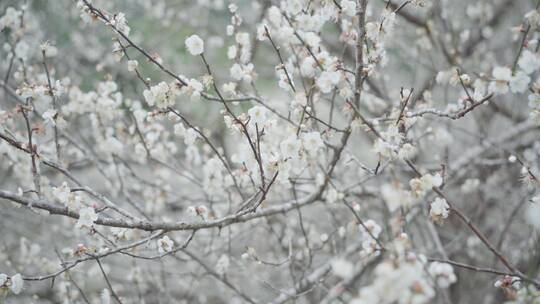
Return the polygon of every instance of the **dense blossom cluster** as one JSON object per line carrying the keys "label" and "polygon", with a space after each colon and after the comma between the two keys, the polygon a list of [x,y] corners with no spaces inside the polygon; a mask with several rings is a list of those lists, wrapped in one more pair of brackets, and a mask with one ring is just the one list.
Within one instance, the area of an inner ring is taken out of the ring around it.
{"label": "dense blossom cluster", "polygon": [[482,300],[515,303],[540,303],[540,276],[537,269],[536,230],[540,229],[540,11],[528,1],[436,1],[432,0],[376,1],[371,0],[191,1],[60,0],[49,3],[0,1],[0,212],[3,241],[0,245],[0,273],[0,286],[0,303],[5,296],[14,303],[37,301],[71,303],[259,303],[473,303]]}

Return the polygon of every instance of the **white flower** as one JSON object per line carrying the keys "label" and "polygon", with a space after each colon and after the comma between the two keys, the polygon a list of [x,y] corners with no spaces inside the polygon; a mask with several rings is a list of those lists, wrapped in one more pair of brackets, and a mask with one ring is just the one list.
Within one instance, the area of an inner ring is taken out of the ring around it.
{"label": "white flower", "polygon": [[170,95],[170,89],[169,85],[165,82],[161,82],[156,85],[151,87],[150,90],[143,90],[143,94],[147,103],[151,106],[155,105],[160,108],[164,108],[173,104],[174,103],[172,99],[169,95]]}
{"label": "white flower", "polygon": [[342,0],[340,6],[341,4],[342,12],[345,14],[352,17],[356,14],[356,5],[355,1],[347,0]]}
{"label": "white flower", "polygon": [[21,292],[24,285],[24,282],[22,277],[21,274],[17,274],[12,277],[11,278],[11,284],[10,288],[11,290],[14,294],[18,294]]}
{"label": "white flower", "polygon": [[530,50],[524,50],[523,53],[518,62],[519,67],[527,74],[531,74],[540,68],[540,59],[538,55],[529,51]]}
{"label": "white flower", "polygon": [[523,93],[527,90],[528,86],[529,83],[531,79],[530,78],[527,74],[521,71],[519,71],[511,78],[510,83],[510,88],[512,93]]}
{"label": "white flower", "polygon": [[391,183],[393,184],[384,184],[380,189],[381,196],[386,203],[390,211],[393,212],[397,210],[402,206],[406,210],[412,206],[416,201],[412,196],[410,192],[402,188],[401,184]]}
{"label": "white flower", "polygon": [[230,12],[234,14],[235,13],[237,12],[238,8],[238,6],[236,4],[232,3],[230,4],[229,4],[228,8]]}
{"label": "white flower", "polygon": [[68,185],[67,186],[67,182],[63,182],[61,186],[59,187],[53,187],[52,189],[52,193],[54,197],[58,199],[61,203],[67,204],[68,199],[71,192],[71,191]]}
{"label": "white flower", "polygon": [[457,281],[457,277],[455,276],[453,268],[449,263],[434,262],[429,265],[428,271],[431,276],[435,278],[438,286],[442,288],[448,288],[449,286]]}
{"label": "white flower", "polygon": [[539,125],[540,125],[540,110],[533,109],[529,114],[529,118],[534,124]]}
{"label": "white flower", "polygon": [[127,36],[129,36],[130,31],[130,27],[127,25],[127,21],[124,13],[117,13],[119,14],[115,14],[111,21],[111,25],[112,25],[120,32]]}
{"label": "white flower", "polygon": [[190,206],[186,209],[186,213],[191,217],[196,217],[198,215],[197,210],[197,208],[193,206]]}
{"label": "white flower", "polygon": [[444,84],[449,83],[450,78],[454,75],[454,71],[450,70],[445,70],[443,71],[439,71],[436,76],[436,82],[439,84]]}
{"label": "white flower", "polygon": [[7,283],[8,277],[6,274],[2,273],[0,273],[0,286],[1,286],[5,285],[6,281]]}
{"label": "white flower", "polygon": [[316,33],[312,32],[308,32],[304,34],[304,37],[303,37],[306,43],[307,44],[311,47],[316,48],[318,47],[321,41],[321,38]]}
{"label": "white flower", "polygon": [[43,118],[45,123],[49,123],[56,126],[55,117],[57,114],[57,110],[53,109],[49,109],[42,114],[42,118]]}
{"label": "white flower", "polygon": [[430,215],[432,219],[437,220],[441,219],[445,219],[448,217],[449,213],[449,206],[445,199],[437,197],[431,204],[430,207]]}
{"label": "white flower", "polygon": [[23,40],[18,43],[17,44],[15,48],[15,53],[17,57],[23,60],[27,60],[29,53],[30,48],[29,47],[27,43]]}
{"label": "white flower", "polygon": [[94,208],[90,207],[83,207],[79,212],[79,218],[76,224],[76,228],[88,227],[88,228],[92,227],[93,223],[98,219],[98,216],[95,212]]}
{"label": "white flower", "polygon": [[101,304],[110,304],[111,302],[111,297],[109,289],[105,288],[102,291],[100,296]]}
{"label": "white flower", "polygon": [[128,63],[128,70],[129,72],[133,72],[137,69],[139,64],[137,60],[129,60]]}
{"label": "white flower", "polygon": [[234,59],[237,55],[237,47],[234,45],[233,45],[229,47],[227,51],[227,57],[230,59]]}
{"label": "white flower", "polygon": [[287,10],[291,15],[295,15],[301,12],[302,9],[304,5],[304,1],[300,0],[291,0],[287,1]]}
{"label": "white flower", "polygon": [[524,16],[527,21],[533,25],[536,24],[538,24],[540,20],[540,11],[539,11],[535,9],[528,12]]}
{"label": "white flower", "polygon": [[174,134],[181,136],[184,136],[186,131],[186,129],[183,123],[182,124],[181,122],[174,125]]}
{"label": "white flower", "polygon": [[190,98],[191,101],[196,101],[200,100],[202,89],[203,91],[203,85],[198,80],[194,79],[190,79],[187,84],[188,84],[185,90],[191,95]]}
{"label": "white flower", "polygon": [[[534,94],[530,94],[528,97],[528,104],[530,108],[540,108],[540,95],[535,93]],[[537,84],[533,85],[536,86],[537,86]]]}
{"label": "white flower", "polygon": [[426,0],[412,0],[412,4],[418,6],[422,7],[426,5]]}
{"label": "white flower", "polygon": [[519,277],[506,275],[502,278],[497,280],[493,285],[497,288],[504,288],[502,289],[511,288],[518,289],[520,286],[521,279]]}
{"label": "white flower", "polygon": [[158,248],[158,252],[161,254],[162,254],[173,251],[174,243],[168,236],[164,236],[157,241]]}
{"label": "white flower", "polygon": [[374,22],[367,22],[365,28],[366,26],[366,36],[371,40],[376,43],[379,39],[380,30],[380,26],[378,23]]}
{"label": "white flower", "polygon": [[0,30],[1,30],[5,27],[14,27],[18,25],[20,21],[20,18],[21,12],[17,10],[12,7],[8,7],[5,12],[4,17],[3,15],[0,19]]}
{"label": "white flower", "polygon": [[489,90],[491,93],[504,94],[508,93],[509,89],[508,83],[512,80],[512,72],[509,68],[505,67],[495,67],[493,70],[492,75],[495,80],[491,82],[489,86]]}
{"label": "white flower", "polygon": [[250,123],[254,125],[254,124],[258,124],[260,129],[267,121],[268,117],[268,113],[267,109],[261,106],[255,106],[248,110],[248,114],[250,118]]}
{"label": "white flower", "polygon": [[402,159],[409,159],[413,157],[416,153],[417,152],[415,147],[409,143],[405,143],[399,150],[398,152],[398,156]]}
{"label": "white flower", "polygon": [[308,77],[312,77],[315,75],[316,67],[316,63],[312,56],[307,56],[303,61],[300,67],[301,72],[303,76]]}
{"label": "white flower", "polygon": [[298,157],[301,146],[301,142],[295,135],[291,135],[285,140],[280,143],[280,150],[282,157],[286,159],[289,158],[293,158],[293,159]]}
{"label": "white flower", "polygon": [[230,72],[230,74],[233,79],[238,80],[236,81],[242,80],[246,82],[251,82],[253,78],[252,76],[253,68],[254,68],[253,64],[241,65],[237,63],[236,63],[231,67]]}
{"label": "white flower", "polygon": [[224,93],[230,96],[235,96],[236,94],[236,88],[237,84],[234,82],[223,83],[222,88]]}
{"label": "white flower", "polygon": [[331,204],[336,203],[338,200],[343,199],[344,195],[344,194],[337,191],[336,189],[332,188],[328,190],[327,190],[325,199],[326,199],[327,202]]}
{"label": "white flower", "polygon": [[311,132],[302,134],[302,140],[304,149],[309,153],[313,153],[317,152],[318,149],[324,146],[324,143],[319,132],[315,131]]}
{"label": "white flower", "polygon": [[480,180],[478,179],[467,179],[463,184],[461,187],[461,191],[462,191],[465,193],[469,193],[477,189],[480,184]]}
{"label": "white flower", "polygon": [[62,203],[71,210],[75,210],[81,203],[82,198],[74,193],[72,193],[66,182],[62,182],[64,183],[59,187],[53,187],[52,189],[52,193],[55,198]]}
{"label": "white flower", "polygon": [[240,32],[235,35],[235,39],[238,44],[244,47],[250,45],[250,38],[249,33],[244,32]]}
{"label": "white flower", "polygon": [[232,36],[234,32],[234,26],[232,25],[228,25],[226,28],[226,35],[228,36]]}
{"label": "white flower", "polygon": [[186,130],[184,136],[184,143],[188,146],[190,146],[194,144],[197,138],[201,137],[200,136],[196,130],[192,128]]}
{"label": "white flower", "polygon": [[200,37],[196,35],[192,35],[185,40],[185,44],[190,54],[195,56],[198,55],[202,54],[204,51],[204,42]]}
{"label": "white flower", "polygon": [[220,276],[224,276],[228,269],[230,265],[230,261],[228,256],[224,254],[218,259],[216,266],[216,273],[220,275]]}
{"label": "white flower", "polygon": [[[393,144],[391,142],[382,140],[381,138],[377,138],[373,146],[373,150],[378,154],[379,154],[385,157],[392,158],[396,156],[395,149],[397,149],[397,147]],[[356,118],[355,122],[360,122],[360,120]]]}
{"label": "white flower", "polygon": [[316,83],[317,85],[323,93],[330,93],[331,91],[339,82],[341,74],[337,71],[325,71],[321,73],[321,75],[317,78]]}
{"label": "white flower", "polygon": [[409,183],[411,187],[411,190],[414,196],[418,197],[423,195],[433,187],[437,187],[441,186],[443,181],[439,173],[434,175],[426,174],[419,178],[412,179]]}
{"label": "white flower", "polygon": [[352,277],[354,273],[354,265],[350,262],[344,259],[340,258],[337,258],[333,260],[332,259],[331,264],[332,272],[337,276],[344,279],[347,279]]}
{"label": "white flower", "polygon": [[58,53],[58,49],[54,46],[52,45],[47,41],[43,43],[40,46],[41,51],[45,54],[45,57],[55,57]]}
{"label": "white flower", "polygon": [[525,212],[525,217],[529,224],[533,225],[536,229],[540,230],[540,196],[536,196],[531,199],[533,203],[529,205],[526,214]]}
{"label": "white flower", "polygon": [[369,233],[365,230],[363,226],[359,226],[361,231],[363,235],[362,237],[365,239],[370,238],[368,239],[372,239],[372,236],[376,238],[378,238],[381,232],[382,232],[382,229],[374,220],[370,219],[366,221],[365,220],[364,225],[370,233]]}

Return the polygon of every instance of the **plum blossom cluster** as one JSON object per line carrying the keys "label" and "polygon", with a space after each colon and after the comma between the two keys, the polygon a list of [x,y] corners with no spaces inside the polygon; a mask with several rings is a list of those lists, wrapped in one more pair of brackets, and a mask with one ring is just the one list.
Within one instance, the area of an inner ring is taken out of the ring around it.
{"label": "plum blossom cluster", "polygon": [[24,284],[23,278],[22,278],[21,274],[16,274],[12,276],[11,277],[5,274],[1,273],[0,274],[0,295],[3,296],[10,292],[14,294],[18,294],[22,291]]}
{"label": "plum blossom cluster", "polygon": [[206,303],[383,303],[494,302],[504,297],[510,303],[539,303],[540,273],[531,267],[540,257],[534,248],[536,231],[540,229],[540,11],[528,1],[453,1],[293,0],[271,1],[147,1],[63,0],[29,4],[8,0],[0,3],[0,209],[2,236],[0,265],[14,275],[0,274],[0,300],[16,303],[43,301],[70,303],[154,303],[165,302]]}

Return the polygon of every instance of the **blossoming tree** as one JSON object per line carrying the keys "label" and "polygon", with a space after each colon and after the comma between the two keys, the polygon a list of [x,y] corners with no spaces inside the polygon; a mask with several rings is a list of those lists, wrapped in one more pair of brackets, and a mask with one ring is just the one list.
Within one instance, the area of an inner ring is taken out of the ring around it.
{"label": "blossoming tree", "polygon": [[0,1],[0,230],[0,302],[13,303],[500,303],[540,303],[540,247],[536,228],[540,229],[539,167],[540,163],[540,2],[524,0],[261,0],[257,1],[101,0],[15,1]]}

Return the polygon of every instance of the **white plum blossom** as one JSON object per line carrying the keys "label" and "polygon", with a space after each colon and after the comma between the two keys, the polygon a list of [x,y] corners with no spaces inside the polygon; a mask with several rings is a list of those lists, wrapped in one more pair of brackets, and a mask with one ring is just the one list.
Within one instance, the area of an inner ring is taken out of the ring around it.
{"label": "white plum blossom", "polygon": [[302,75],[306,77],[312,77],[315,75],[316,69],[316,63],[314,58],[310,56],[308,57],[306,57],[303,61],[300,68]]}
{"label": "white plum blossom", "polygon": [[[526,269],[526,261],[539,259],[535,238],[540,230],[540,56],[540,11],[534,1],[432,1],[288,0],[272,1],[208,0],[186,1],[115,1],[93,0],[18,1],[0,1],[0,97],[0,205],[2,209],[0,252],[0,301],[27,303],[45,296],[59,303],[165,302],[186,297],[185,302],[319,303],[340,301],[353,304],[429,304],[453,299],[468,304],[485,297],[487,302],[540,303],[537,268]],[[494,264],[511,270],[497,278],[484,271],[474,271]],[[37,279],[54,277],[55,285],[39,283]],[[460,261],[471,266],[454,269]]]}
{"label": "white plum blossom", "polygon": [[185,92],[190,95],[190,100],[193,101],[199,101],[201,97],[201,94],[204,88],[202,83],[195,79],[191,79],[187,82],[187,86],[183,87],[184,93]]}
{"label": "white plum blossom", "polygon": [[104,288],[101,293],[100,296],[101,304],[110,304],[111,302],[111,297],[109,289],[105,288]]}
{"label": "white plum blossom", "polygon": [[527,89],[531,79],[530,78],[527,74],[521,71],[519,71],[511,78],[510,83],[510,89],[512,93],[523,93],[528,90]]}
{"label": "white plum blossom", "polygon": [[9,289],[9,291],[16,295],[20,293],[22,290],[24,285],[24,281],[21,274],[17,273],[11,277],[3,273],[0,273],[0,296],[5,296]]}
{"label": "white plum blossom", "polygon": [[317,82],[317,85],[323,93],[330,93],[333,88],[339,83],[341,75],[341,73],[337,71],[325,71],[321,73],[321,74],[317,79],[316,84]]}
{"label": "white plum blossom", "polygon": [[401,207],[408,209],[416,203],[416,201],[410,192],[405,190],[401,184],[384,184],[380,189],[381,195],[384,200],[389,208],[390,212],[393,212],[397,210]]}
{"label": "white plum blossom", "polygon": [[532,204],[529,205],[526,214],[525,212],[525,217],[528,223],[530,224],[538,230],[540,230],[540,195],[536,196],[531,199]]}
{"label": "white plum blossom", "polygon": [[48,41],[46,41],[40,45],[40,48],[44,55],[49,58],[54,57],[58,54],[58,49]]}
{"label": "white plum blossom", "polygon": [[192,128],[190,128],[186,130],[183,135],[184,137],[184,143],[188,146],[189,146],[193,145],[200,136],[198,132],[194,129]]}
{"label": "white plum blossom", "polygon": [[42,114],[42,118],[43,118],[45,123],[53,125],[57,125],[56,124],[55,118],[57,114],[57,110],[53,109],[49,109]]}
{"label": "white plum blossom", "polygon": [[158,239],[157,243],[158,251],[160,254],[164,254],[172,251],[174,247],[174,242],[166,235],[159,239]]}
{"label": "white plum blossom", "polygon": [[216,266],[216,273],[222,276],[224,276],[227,272],[229,268],[230,264],[230,261],[228,255],[223,254],[218,260]]}
{"label": "white plum blossom", "polygon": [[382,230],[382,228],[374,220],[370,219],[362,223],[364,224],[358,226],[360,230],[361,234],[362,246],[365,254],[370,254],[374,252],[379,248],[377,241]]}
{"label": "white plum blossom", "polygon": [[428,266],[428,271],[432,277],[436,280],[437,284],[442,288],[447,288],[458,280],[451,265],[447,263],[437,262],[433,262]]}
{"label": "white plum blossom", "polygon": [[237,63],[234,63],[230,70],[230,74],[232,78],[238,81],[242,80],[249,83],[253,80],[253,68],[254,68],[253,64],[242,65]]}
{"label": "white plum blossom", "polygon": [[506,67],[495,67],[493,70],[492,75],[494,79],[489,86],[489,91],[493,93],[500,94],[505,94],[509,92],[509,83],[512,79],[512,72],[510,68]]}
{"label": "white plum blossom", "polygon": [[296,135],[292,135],[280,143],[280,150],[282,157],[287,158],[297,158],[299,155],[300,150],[302,146],[302,142],[298,139]]}
{"label": "white plum blossom", "polygon": [[344,259],[338,258],[331,261],[331,265],[332,271],[335,275],[343,279],[348,279],[352,277],[354,273],[354,265],[350,262]]}
{"label": "white plum blossom", "polygon": [[461,187],[461,191],[465,192],[463,193],[468,193],[472,192],[477,189],[480,184],[480,180],[475,178],[471,178],[466,180],[465,181]]}
{"label": "white plum blossom", "polygon": [[12,7],[7,7],[5,14],[1,17],[0,18],[0,29],[3,29],[7,27],[16,27],[20,22],[20,17],[22,12]]}
{"label": "white plum blossom", "polygon": [[528,50],[524,50],[518,62],[519,67],[527,74],[531,74],[540,68],[540,59],[539,55]]}
{"label": "white plum blossom", "polygon": [[248,114],[250,118],[250,123],[254,125],[258,124],[260,129],[267,121],[268,119],[268,110],[265,108],[261,106],[255,106],[248,110]]}
{"label": "white plum blossom", "polygon": [[227,57],[230,59],[234,59],[237,55],[237,47],[233,45],[229,47],[227,51]]}
{"label": "white plum blossom", "polygon": [[197,35],[192,35],[185,39],[185,44],[189,53],[194,56],[202,54],[204,51],[204,41]]}
{"label": "white plum blossom", "polygon": [[351,17],[355,16],[356,14],[356,2],[351,0],[342,0],[340,4],[341,8],[343,13]]}
{"label": "white plum blossom", "polygon": [[343,199],[344,195],[343,193],[337,191],[336,189],[332,188],[328,190],[326,194],[326,201],[331,204],[334,203],[336,203],[338,200]]}
{"label": "white plum blossom", "polygon": [[129,60],[128,63],[128,71],[133,72],[137,69],[139,64],[137,60]]}
{"label": "white plum blossom", "polygon": [[87,228],[91,228],[96,220],[98,219],[98,215],[95,212],[94,208],[90,207],[85,207],[80,209],[79,214],[79,218],[76,224],[76,228],[81,228],[85,227]]}
{"label": "white plum blossom", "polygon": [[437,197],[430,205],[430,215],[433,220],[438,220],[447,218],[449,214],[449,209],[450,207],[444,198],[441,198]]}
{"label": "white plum blossom", "polygon": [[411,188],[412,193],[417,197],[424,195],[428,191],[432,189],[432,187],[438,187],[442,185],[443,180],[439,173],[434,175],[426,174],[419,178],[412,179],[409,183]]}
{"label": "white plum blossom", "polygon": [[56,199],[62,203],[71,210],[76,210],[81,204],[82,200],[81,196],[77,195],[74,191],[73,193],[65,181],[64,181],[60,187],[52,187],[52,194]]}
{"label": "white plum blossom", "polygon": [[113,26],[120,32],[127,36],[129,36],[131,30],[129,26],[127,25],[127,21],[124,13],[119,13],[114,15],[111,21],[111,25]]}
{"label": "white plum blossom", "polygon": [[315,131],[311,132],[310,132],[302,134],[302,143],[305,150],[309,153],[315,153],[321,148],[324,146],[324,143],[319,132]]}
{"label": "white plum blossom", "polygon": [[19,294],[22,290],[24,285],[24,282],[22,277],[21,274],[16,274],[12,277],[11,278],[11,288],[10,286],[11,291],[15,294]]}
{"label": "white plum blossom", "polygon": [[155,105],[160,108],[164,108],[170,106],[174,104],[174,98],[172,94],[170,86],[165,82],[160,82],[160,83],[152,87],[148,90],[144,90],[143,94],[147,103],[151,106]]}
{"label": "white plum blossom", "polygon": [[26,41],[22,40],[23,41],[18,42],[16,46],[14,51],[16,56],[22,60],[27,60],[31,50],[30,47]]}
{"label": "white plum blossom", "polygon": [[494,283],[494,287],[504,289],[519,289],[521,286],[521,281],[522,281],[519,277],[515,276],[506,275],[499,279]]}
{"label": "white plum blossom", "polygon": [[61,186],[59,187],[52,187],[52,194],[61,202],[65,204],[67,203],[70,193],[71,195],[71,190],[68,185],[67,182],[63,182]]}

